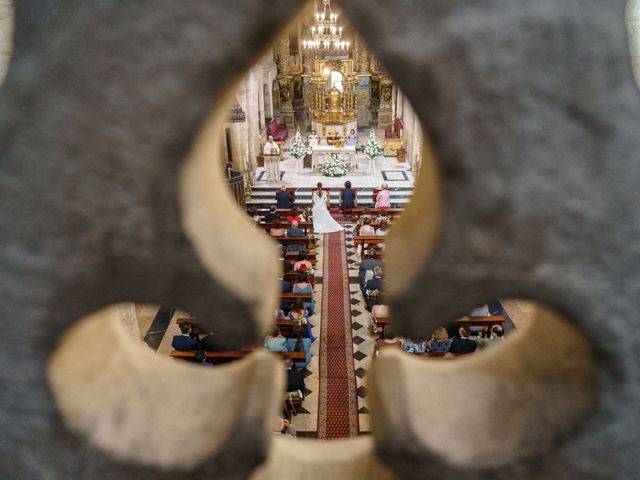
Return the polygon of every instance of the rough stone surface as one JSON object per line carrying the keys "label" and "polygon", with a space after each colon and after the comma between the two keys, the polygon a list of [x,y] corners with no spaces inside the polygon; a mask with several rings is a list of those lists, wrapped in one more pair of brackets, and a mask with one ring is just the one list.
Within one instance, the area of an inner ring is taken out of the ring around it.
{"label": "rough stone surface", "polygon": [[[584,331],[597,351],[601,394],[598,410],[584,428],[541,461],[503,470],[516,479],[589,478],[636,479],[640,399],[637,322],[640,298],[637,270],[639,218],[637,136],[640,99],[631,74],[621,0],[478,0],[405,0],[399,1],[345,0],[340,4],[411,101],[431,139],[442,174],[444,208],[440,236],[431,260],[393,306],[401,333],[420,334],[486,300],[507,296],[527,297],[555,306]],[[221,104],[223,92],[246,70],[298,0],[259,0],[99,2],[25,0],[17,5],[15,56],[0,94],[0,272],[0,313],[6,326],[0,339],[0,384],[5,386],[0,402],[0,468],[5,478],[175,479],[176,474],[116,461],[66,431],[56,411],[43,372],[60,333],[82,315],[117,300],[176,305],[202,318],[215,311],[214,327],[237,345],[257,338],[259,321],[250,317],[251,305],[214,278],[202,266],[181,228],[176,179],[179,167],[205,114]],[[265,447],[244,430],[244,450],[211,461],[181,478],[243,478],[265,454]],[[400,436],[397,452],[380,449],[381,459],[412,477],[424,463],[439,461]],[[479,478],[496,474],[441,468],[441,478]]]}

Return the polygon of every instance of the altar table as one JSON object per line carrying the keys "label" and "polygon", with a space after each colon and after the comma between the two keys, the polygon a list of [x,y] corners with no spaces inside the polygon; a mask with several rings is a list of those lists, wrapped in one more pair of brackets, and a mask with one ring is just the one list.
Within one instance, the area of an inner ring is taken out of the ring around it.
{"label": "altar table", "polygon": [[357,168],[357,164],[355,158],[356,150],[356,146],[346,146],[338,147],[330,145],[320,145],[312,147],[312,169],[314,169],[320,165],[319,161],[319,156],[324,155],[339,154],[346,154],[349,158],[350,168]]}

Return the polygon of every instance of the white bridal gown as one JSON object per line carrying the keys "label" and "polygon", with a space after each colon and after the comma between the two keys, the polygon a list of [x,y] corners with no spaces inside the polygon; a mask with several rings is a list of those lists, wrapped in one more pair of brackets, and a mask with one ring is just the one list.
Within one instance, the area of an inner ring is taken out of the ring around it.
{"label": "white bridal gown", "polygon": [[329,233],[343,230],[343,227],[338,222],[334,220],[327,208],[327,193],[323,192],[321,196],[317,195],[315,190],[312,195],[313,209],[312,208],[314,233]]}

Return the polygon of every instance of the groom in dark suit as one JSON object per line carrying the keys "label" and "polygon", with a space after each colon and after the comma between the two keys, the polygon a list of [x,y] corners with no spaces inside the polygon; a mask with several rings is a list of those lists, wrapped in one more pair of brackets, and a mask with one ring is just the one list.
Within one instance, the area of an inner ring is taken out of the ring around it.
{"label": "groom in dark suit", "polygon": [[340,195],[341,199],[341,205],[342,209],[350,209],[355,208],[356,204],[356,192],[352,189],[352,185],[350,181],[346,181],[344,185],[345,189],[341,191]]}

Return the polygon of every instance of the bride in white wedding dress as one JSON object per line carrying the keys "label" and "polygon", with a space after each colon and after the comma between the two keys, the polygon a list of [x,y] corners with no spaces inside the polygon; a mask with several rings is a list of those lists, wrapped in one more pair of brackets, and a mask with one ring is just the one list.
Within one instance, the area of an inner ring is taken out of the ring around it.
{"label": "bride in white wedding dress", "polygon": [[317,190],[313,191],[312,196],[313,210],[312,208],[314,233],[329,233],[343,230],[343,228],[331,215],[327,207],[327,193],[322,190],[322,183],[317,183]]}

